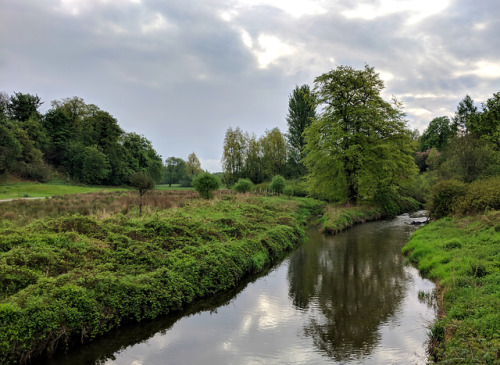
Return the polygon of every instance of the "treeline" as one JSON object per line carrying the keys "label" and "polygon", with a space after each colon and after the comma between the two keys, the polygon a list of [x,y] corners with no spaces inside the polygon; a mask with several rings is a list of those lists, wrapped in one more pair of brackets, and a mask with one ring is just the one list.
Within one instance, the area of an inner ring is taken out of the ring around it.
{"label": "treeline", "polygon": [[182,172],[177,167],[175,178],[171,172],[170,159],[164,164],[161,157],[154,149],[151,142],[143,136],[133,132],[125,132],[111,114],[95,105],[85,103],[83,99],[75,97],[52,101],[50,110],[42,114],[39,110],[43,103],[38,95],[26,94],[17,92],[10,96],[5,93],[0,93],[0,175],[13,174],[23,178],[44,182],[56,179],[70,180],[93,185],[127,185],[133,172],[142,171],[148,174],[156,183],[169,182],[181,182],[189,186],[193,177],[201,172],[200,162],[194,153],[189,156],[187,161],[176,159],[183,168]]}
{"label": "treeline", "polygon": [[429,192],[428,201],[428,207],[432,216],[439,217],[451,214],[465,214],[469,212],[482,212],[485,208],[500,209],[500,92],[497,92],[478,108],[469,95],[459,102],[456,112],[452,117],[444,116],[434,118],[423,133],[418,139],[418,150],[416,154],[416,162],[420,170],[423,184]]}
{"label": "treeline", "polygon": [[231,186],[244,177],[255,183],[270,180],[275,174],[301,181],[309,195],[329,201],[354,204],[366,202],[376,204],[391,214],[416,207],[427,200],[432,210],[432,198],[435,194],[434,188],[440,181],[452,179],[464,184],[500,174],[499,152],[500,148],[500,93],[495,94],[478,109],[469,96],[460,102],[454,117],[441,117],[433,119],[421,137],[418,130],[409,130],[401,102],[397,100],[386,101],[380,95],[385,85],[373,68],[366,65],[364,69],[357,70],[349,66],[341,66],[316,78],[312,89],[307,85],[297,86],[290,95],[287,119],[288,133],[282,134],[277,127],[268,131],[260,138],[244,132],[239,128],[229,128],[226,132],[222,162],[225,182]]}
{"label": "treeline", "polygon": [[302,133],[316,116],[315,104],[309,86],[304,85],[295,89],[290,97],[287,119],[289,130],[289,134],[283,134],[277,127],[266,131],[264,135],[258,138],[243,131],[238,127],[234,129],[230,127],[226,132],[224,142],[222,162],[225,183],[230,186],[236,183],[239,179],[246,178],[257,184],[266,181],[270,181],[274,175],[281,175],[291,179],[299,178],[305,175],[306,171],[302,161],[305,142]]}

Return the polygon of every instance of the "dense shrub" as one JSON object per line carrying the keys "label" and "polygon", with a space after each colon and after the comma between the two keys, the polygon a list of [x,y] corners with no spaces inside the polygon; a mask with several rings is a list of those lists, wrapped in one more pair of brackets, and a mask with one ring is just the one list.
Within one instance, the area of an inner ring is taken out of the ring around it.
{"label": "dense shrub", "polygon": [[213,197],[212,191],[219,189],[221,183],[218,177],[207,172],[205,172],[195,177],[192,182],[193,186],[203,198],[209,199]]}
{"label": "dense shrub", "polygon": [[463,215],[478,213],[482,213],[486,209],[495,209],[500,210],[500,176],[476,181],[467,186],[466,193],[457,197],[453,205],[453,213]]}
{"label": "dense shrub", "polygon": [[283,176],[279,175],[275,175],[272,179],[270,187],[272,191],[273,191],[279,194],[282,193],[283,193],[284,189],[285,189],[286,181]]}
{"label": "dense shrub", "polygon": [[253,182],[249,179],[242,179],[240,178],[236,183],[234,186],[234,188],[237,192],[244,193],[248,192],[252,190],[254,186]]}
{"label": "dense shrub", "polygon": [[430,198],[427,207],[430,215],[437,218],[449,215],[449,214],[453,213],[453,208],[454,204],[461,196],[465,195],[467,188],[466,184],[456,180],[442,180],[435,185],[431,190]]}

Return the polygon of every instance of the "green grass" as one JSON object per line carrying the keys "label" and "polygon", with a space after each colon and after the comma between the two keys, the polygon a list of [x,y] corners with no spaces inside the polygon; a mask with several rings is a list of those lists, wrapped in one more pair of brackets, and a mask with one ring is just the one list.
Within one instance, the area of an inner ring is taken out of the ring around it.
{"label": "green grass", "polygon": [[351,206],[340,206],[329,204],[326,208],[323,215],[320,220],[321,229],[324,233],[333,234],[337,233],[351,227],[356,224],[379,219],[383,216],[383,211],[379,208],[365,205]]}
{"label": "green grass", "polygon": [[49,197],[57,195],[91,193],[103,191],[120,191],[127,190],[127,188],[104,187],[88,186],[80,186],[36,183],[30,182],[31,183],[26,183],[4,184],[0,185],[0,200],[5,199],[13,199],[27,197]]}
{"label": "green grass", "polygon": [[419,270],[430,278],[438,282],[439,291],[438,300],[443,315],[432,325],[430,333],[430,345],[433,358],[444,363],[457,364],[471,363],[484,364],[500,363],[500,211],[490,211],[480,216],[457,218],[444,218],[420,229],[413,234],[409,243],[403,248],[403,252],[409,256],[410,260],[416,263]]}
{"label": "green grass", "polygon": [[[0,228],[0,363],[21,363],[59,348],[63,349],[83,340],[88,341],[128,321],[142,321],[179,310],[189,303],[234,287],[246,276],[260,271],[280,259],[304,238],[307,218],[321,210],[323,204],[312,199],[276,197],[254,197],[239,195],[220,195],[214,200],[199,199],[194,192],[158,192],[150,193],[143,215],[139,215],[137,207],[133,205],[136,197],[131,193],[107,193],[76,195],[40,201],[8,202]],[[11,212],[26,212],[29,218],[21,218]],[[45,204],[47,212],[37,212]],[[88,215],[75,213],[87,209]]]}

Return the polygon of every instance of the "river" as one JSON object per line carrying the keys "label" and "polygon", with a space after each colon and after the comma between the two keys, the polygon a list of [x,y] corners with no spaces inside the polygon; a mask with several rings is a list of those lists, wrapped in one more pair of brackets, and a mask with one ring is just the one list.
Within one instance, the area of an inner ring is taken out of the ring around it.
{"label": "river", "polygon": [[435,309],[429,299],[434,288],[433,283],[421,277],[401,253],[401,248],[408,240],[415,226],[408,224],[412,218],[403,215],[392,219],[359,225],[334,236],[325,236],[312,226],[308,232],[309,240],[263,276],[252,278],[234,291],[194,305],[181,314],[142,324],[124,326],[90,344],[78,348],[50,360],[46,364],[114,364],[118,365],[181,364],[425,364],[428,326],[435,316]]}

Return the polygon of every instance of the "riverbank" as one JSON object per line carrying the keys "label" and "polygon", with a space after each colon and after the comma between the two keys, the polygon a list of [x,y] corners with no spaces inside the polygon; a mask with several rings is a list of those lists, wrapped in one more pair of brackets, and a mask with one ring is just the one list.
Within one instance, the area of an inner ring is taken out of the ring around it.
{"label": "riverbank", "polygon": [[366,205],[348,206],[338,206],[330,204],[325,207],[323,214],[318,223],[321,231],[327,234],[335,234],[345,230],[357,224],[380,219],[384,216],[382,209],[375,207]]}
{"label": "riverbank", "polygon": [[458,218],[444,218],[425,226],[414,233],[403,251],[422,273],[437,283],[439,288],[437,296],[440,315],[430,329],[430,350],[432,359],[450,364],[476,363],[481,364],[496,364],[500,361],[500,212],[493,210],[481,215]]}
{"label": "riverbank", "polygon": [[[78,214],[59,214],[31,220],[25,227],[21,220],[3,221],[0,231],[0,358],[3,363],[25,362],[79,342],[88,341],[128,321],[138,321],[177,311],[190,302],[232,288],[246,275],[260,271],[281,258],[304,238],[304,229],[308,218],[322,209],[323,203],[312,199],[275,197],[247,197],[239,195],[222,197],[213,201],[192,199],[166,209],[152,210],[140,217],[133,209],[127,212],[86,216]],[[24,205],[33,204],[37,206],[43,202],[24,202],[15,206],[29,211]],[[103,199],[117,201],[105,195]]]}

